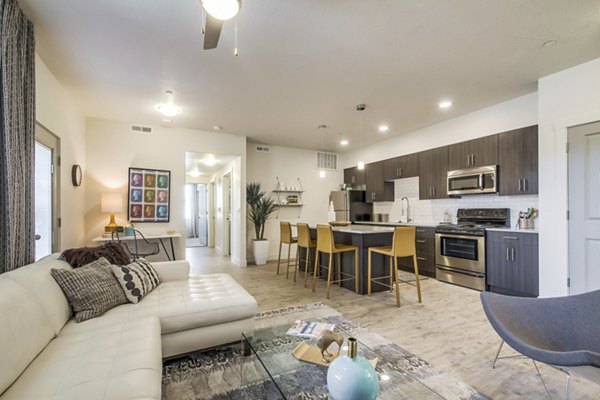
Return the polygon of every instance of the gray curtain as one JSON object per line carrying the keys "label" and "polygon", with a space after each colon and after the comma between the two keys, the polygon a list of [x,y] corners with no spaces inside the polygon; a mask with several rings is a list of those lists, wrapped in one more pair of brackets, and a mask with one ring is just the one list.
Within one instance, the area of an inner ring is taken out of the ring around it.
{"label": "gray curtain", "polygon": [[33,24],[28,20],[19,7],[17,0],[0,0],[0,28],[1,32],[0,43],[1,47],[0,60],[0,87],[1,91],[0,104],[0,273],[12,270],[29,263],[33,262],[35,249],[34,236],[34,161],[35,139],[35,45]]}

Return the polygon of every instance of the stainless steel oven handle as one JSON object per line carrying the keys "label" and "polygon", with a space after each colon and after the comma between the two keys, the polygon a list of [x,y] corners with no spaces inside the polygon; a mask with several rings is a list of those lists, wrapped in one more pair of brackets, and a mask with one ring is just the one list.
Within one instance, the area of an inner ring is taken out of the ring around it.
{"label": "stainless steel oven handle", "polygon": [[457,273],[470,276],[482,278],[485,277],[485,274],[482,274],[463,270],[459,271],[455,269],[443,266],[437,265],[436,267],[441,270]]}
{"label": "stainless steel oven handle", "polygon": [[476,236],[470,235],[472,236],[462,235],[450,234],[440,233],[436,233],[436,236],[443,237],[457,238],[462,239],[475,240],[479,241],[480,240],[484,241],[484,236]]}
{"label": "stainless steel oven handle", "polygon": [[483,174],[479,174],[479,189],[483,190],[484,188],[484,181]]}

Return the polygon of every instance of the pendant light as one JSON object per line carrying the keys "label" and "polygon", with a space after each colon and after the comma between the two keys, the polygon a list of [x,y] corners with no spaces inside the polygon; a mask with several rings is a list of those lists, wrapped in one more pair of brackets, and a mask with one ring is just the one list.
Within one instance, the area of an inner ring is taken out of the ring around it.
{"label": "pendant light", "polygon": [[[362,128],[363,122],[362,113],[360,114],[359,129],[359,159],[362,159]],[[361,112],[365,110],[366,106],[365,104],[359,104],[355,107],[357,111]],[[358,161],[357,166],[358,170],[364,170],[365,166],[365,165],[364,161]]]}
{"label": "pendant light", "polygon": [[[324,124],[320,124],[319,126],[318,124],[318,130],[320,130],[321,134],[321,152],[325,153],[324,144],[324,131],[327,127],[328,126]],[[321,168],[319,170],[319,177],[321,178],[325,178],[326,174],[325,170]]]}

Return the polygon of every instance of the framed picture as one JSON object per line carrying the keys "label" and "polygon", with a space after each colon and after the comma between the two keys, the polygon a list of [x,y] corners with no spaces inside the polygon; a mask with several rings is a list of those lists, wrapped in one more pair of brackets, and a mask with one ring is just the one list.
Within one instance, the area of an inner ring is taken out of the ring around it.
{"label": "framed picture", "polygon": [[170,181],[171,175],[171,171],[130,167],[129,172],[128,201],[128,219],[132,222],[169,222],[170,216]]}

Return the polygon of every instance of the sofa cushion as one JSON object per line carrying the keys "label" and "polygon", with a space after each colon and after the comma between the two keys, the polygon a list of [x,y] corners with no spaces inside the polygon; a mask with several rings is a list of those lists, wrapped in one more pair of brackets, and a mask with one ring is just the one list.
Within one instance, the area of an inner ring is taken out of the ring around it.
{"label": "sofa cushion", "polygon": [[158,274],[147,260],[140,258],[125,266],[112,265],[112,271],[121,286],[126,297],[132,303],[137,303],[145,296],[160,284],[161,280]]}
{"label": "sofa cushion", "polygon": [[59,253],[55,253],[44,258],[36,262],[6,273],[0,275],[0,279],[9,279],[18,283],[29,291],[29,295],[44,309],[53,328],[55,334],[58,334],[64,325],[72,316],[72,310],[63,292],[57,283],[51,276],[50,272],[52,268],[59,269],[72,270],[72,267],[64,261],[58,259]]}
{"label": "sofa cushion", "polygon": [[62,253],[61,258],[70,264],[72,267],[77,268],[97,260],[102,257],[106,258],[111,264],[120,265],[126,265],[130,263],[130,258],[126,251],[120,244],[113,242],[109,242],[102,245],[94,247],[85,247],[69,249],[66,250]]}
{"label": "sofa cushion", "polygon": [[151,317],[120,325],[112,325],[98,330],[83,330],[77,335],[61,335],[52,341],[3,395],[1,400],[50,400],[107,400],[160,399],[162,366],[160,328],[157,317]]}
{"label": "sofa cushion", "polygon": [[255,299],[239,284],[229,274],[208,274],[210,275],[193,276],[186,280],[161,283],[158,287],[144,298],[137,304],[125,304],[107,311],[101,318],[94,319],[77,324],[72,321],[66,324],[61,334],[75,334],[84,329],[98,329],[108,325],[123,323],[140,318],[154,315],[159,317],[163,334],[193,329],[216,324],[240,320],[254,317],[257,311],[257,304]]}
{"label": "sofa cushion", "polygon": [[9,279],[0,279],[0,394],[12,384],[26,368],[30,363],[46,346],[54,336],[54,331],[43,308],[35,301],[29,291],[18,283]]}
{"label": "sofa cushion", "polygon": [[70,271],[53,269],[51,271],[52,277],[56,280],[68,299],[72,307],[75,314],[75,320],[79,322],[102,315],[108,310],[118,305],[128,302],[124,293],[112,272],[111,264],[103,257],[98,260],[79,268]]}

